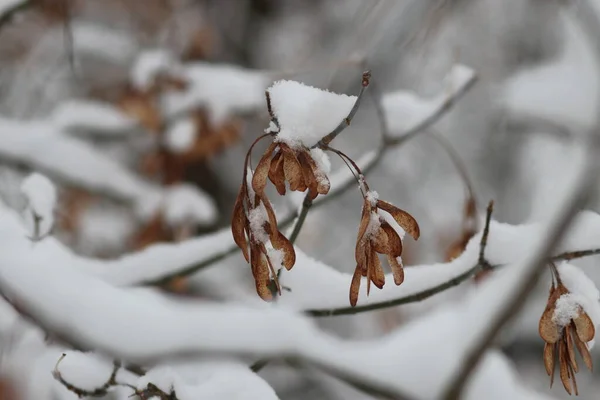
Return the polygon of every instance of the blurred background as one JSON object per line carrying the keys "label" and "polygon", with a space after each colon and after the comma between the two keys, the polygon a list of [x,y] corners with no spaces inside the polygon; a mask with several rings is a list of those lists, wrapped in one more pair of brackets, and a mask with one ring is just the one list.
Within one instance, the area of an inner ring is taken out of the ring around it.
{"label": "blurred background", "polygon": [[[432,130],[450,143],[471,184],[480,216],[489,200],[495,200],[494,219],[516,225],[546,217],[577,159],[569,143],[595,120],[599,70],[592,49],[563,2],[546,0],[81,0],[1,0],[0,5],[0,195],[7,205],[21,210],[20,182],[33,169],[47,174],[59,187],[60,198],[54,235],[79,254],[108,259],[161,242],[176,242],[228,226],[248,146],[269,125],[263,91],[276,79],[292,79],[342,93],[357,94],[362,70],[369,67],[378,94],[404,90],[426,99],[447,91],[445,77],[456,63],[475,69],[480,81]],[[369,177],[369,185],[383,197],[416,216],[423,234],[418,243],[407,240],[403,258],[406,266],[445,261],[458,253],[466,235],[464,209],[469,198],[465,182],[443,147],[424,134],[390,150]],[[332,203],[311,211],[297,244],[311,256],[345,272],[354,271],[354,243],[362,199],[354,187]],[[568,397],[559,383],[551,390],[542,362],[543,343],[536,329],[548,293],[543,289],[500,343],[529,386],[560,399]],[[237,253],[203,273],[167,283],[163,289],[180,294],[222,300],[236,298],[235,290],[252,290],[251,274],[242,257]],[[461,295],[462,287],[415,305],[358,315],[319,320],[319,324],[341,337],[374,338],[439,304]],[[367,399],[366,395],[321,374],[296,370],[274,363],[260,372],[282,399]],[[2,339],[4,386],[59,385],[50,379],[39,379],[47,360],[8,333],[11,327],[4,324]],[[351,126],[334,144],[355,159],[378,146],[381,132],[374,104],[365,100]],[[577,374],[580,399],[596,399],[600,390],[600,372]],[[574,262],[600,284],[600,270],[595,259]],[[51,399],[75,398],[73,394],[55,387]],[[281,198],[274,203],[278,211],[293,210],[295,206]],[[600,198],[596,195],[586,207],[598,211]],[[344,167],[340,160],[332,160],[333,170]],[[1,399],[14,399],[7,388]],[[593,350],[596,363],[600,363],[599,351]],[[401,112],[388,119],[406,117]]]}

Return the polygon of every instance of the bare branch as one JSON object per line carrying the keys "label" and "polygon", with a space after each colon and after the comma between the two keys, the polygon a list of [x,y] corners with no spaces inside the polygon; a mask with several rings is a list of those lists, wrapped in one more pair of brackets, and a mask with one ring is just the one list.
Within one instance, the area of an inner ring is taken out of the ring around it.
{"label": "bare branch", "polygon": [[59,365],[66,356],[64,352],[58,360],[52,373],[54,378],[70,391],[74,393],[79,397],[102,397],[107,395],[110,388],[114,386],[119,385],[116,381],[116,376],[122,365],[116,361],[113,364],[113,369],[110,376],[104,384],[92,390],[88,390],[80,388],[64,379],[59,370]]}
{"label": "bare branch", "polygon": [[325,147],[334,139],[344,130],[349,126],[354,116],[358,110],[364,93],[370,82],[371,75],[371,71],[365,71],[362,75],[361,89],[353,106],[348,115],[333,131],[328,134],[317,143],[314,147]]}

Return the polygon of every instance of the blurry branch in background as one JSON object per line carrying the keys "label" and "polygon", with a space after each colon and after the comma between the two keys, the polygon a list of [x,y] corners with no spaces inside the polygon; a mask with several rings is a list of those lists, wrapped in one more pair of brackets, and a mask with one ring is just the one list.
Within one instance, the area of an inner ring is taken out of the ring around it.
{"label": "blurry branch in background", "polygon": [[[574,217],[589,196],[600,168],[595,149],[600,137],[600,120],[597,113],[595,127],[585,135],[576,145],[580,146],[584,152],[584,160],[578,168],[570,190],[558,206],[556,214],[548,224],[548,228],[544,237],[540,239],[530,257],[526,259],[522,265],[513,267],[512,286],[501,303],[490,310],[491,324],[482,327],[477,342],[467,351],[463,364],[449,383],[444,399],[451,400],[459,400],[468,381],[484,353],[492,344],[502,329],[518,314],[531,294],[547,264],[548,255],[559,242],[567,231]],[[588,0],[582,0],[577,3],[577,16],[581,27],[593,44],[596,61],[600,63],[600,18],[595,7]]]}
{"label": "blurry branch in background", "polygon": [[2,10],[0,8],[0,34],[5,26],[10,23],[17,17],[19,13],[26,10],[34,5],[34,0],[22,0],[20,1],[14,1],[13,4],[8,6],[4,5]]}

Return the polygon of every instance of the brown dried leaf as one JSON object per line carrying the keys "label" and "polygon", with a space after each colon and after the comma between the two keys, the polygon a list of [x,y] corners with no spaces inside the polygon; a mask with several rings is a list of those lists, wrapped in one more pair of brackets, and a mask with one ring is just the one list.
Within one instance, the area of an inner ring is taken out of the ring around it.
{"label": "brown dried leaf", "polygon": [[387,258],[393,275],[395,284],[399,286],[403,283],[404,279],[404,274],[403,267],[400,262],[398,262],[397,258],[390,255],[389,254]]}
{"label": "brown dried leaf", "polygon": [[270,167],[268,175],[269,179],[273,183],[277,190],[280,195],[284,195],[286,192],[285,180],[284,169],[284,160],[283,153],[280,149],[275,155],[271,161]]}
{"label": "brown dried leaf", "polygon": [[282,151],[284,151],[283,157],[284,159],[284,172],[285,180],[289,182],[290,190],[295,191],[305,191],[307,187],[306,186],[302,172],[301,164],[300,163],[294,154],[293,151],[288,148],[285,152],[282,145]]}
{"label": "brown dried leaf", "polygon": [[591,371],[593,370],[593,365],[591,355],[588,348],[587,344],[582,341],[581,340],[578,335],[573,335],[573,339],[578,350],[587,368]]}
{"label": "brown dried leaf", "polygon": [[[306,150],[302,150],[297,153],[297,158],[300,163],[304,182],[307,187],[309,191],[310,198],[313,200],[317,197],[318,193],[318,186],[314,171],[311,165],[310,161],[314,162]],[[315,167],[316,170],[316,164]]]}
{"label": "brown dried leaf", "polygon": [[275,249],[280,250],[284,253],[283,261],[283,265],[288,271],[294,266],[296,258],[295,251],[292,243],[281,233],[277,232],[278,233],[275,237],[275,240],[271,238],[271,243]]}
{"label": "brown dried leaf", "polygon": [[572,366],[570,364],[569,367],[569,374],[571,378],[573,385],[573,389],[576,396],[578,396],[578,389],[576,381],[575,372],[577,371],[574,371]]}
{"label": "brown dried leaf", "polygon": [[361,218],[357,237],[357,241],[361,241],[366,231],[370,221],[370,217],[371,207],[370,205],[366,200],[363,204],[361,215]]}
{"label": "brown dried leaf", "polygon": [[266,186],[271,161],[272,153],[277,145],[276,143],[271,143],[261,158],[254,172],[252,180],[252,187],[258,195],[262,195]]}
{"label": "brown dried leaf", "polygon": [[398,208],[390,203],[378,199],[377,203],[377,207],[389,213],[402,228],[416,240],[418,240],[420,233],[420,229],[418,224],[414,217],[407,212]]}
{"label": "brown dried leaf", "polygon": [[595,334],[595,328],[593,323],[589,316],[585,312],[581,312],[578,317],[573,320],[577,334],[582,341],[586,343],[590,341],[594,338]]}
{"label": "brown dried leaf", "polygon": [[569,362],[575,372],[578,372],[578,366],[576,360],[574,348],[573,343],[573,335],[571,329],[571,325],[564,328],[565,334],[564,340],[566,341],[566,350]]}
{"label": "brown dried leaf", "polygon": [[357,266],[353,275],[350,287],[349,300],[352,307],[356,306],[361,282],[361,267]]}
{"label": "brown dried leaf", "polygon": [[561,329],[556,323],[552,321],[552,317],[554,312],[554,307],[550,304],[545,310],[542,315],[539,322],[539,333],[541,338],[547,343],[553,344],[558,342],[561,337]]}
{"label": "brown dried leaf", "polygon": [[371,278],[372,282],[377,288],[382,289],[385,283],[385,275],[381,263],[377,254],[373,249],[370,255],[370,265],[372,269]]}
{"label": "brown dried leaf", "polygon": [[568,362],[566,352],[566,345],[564,341],[560,341],[558,346],[559,358],[559,368],[560,376],[561,380],[566,391],[571,395],[572,393],[570,382],[570,376],[568,366]]}
{"label": "brown dried leaf", "polygon": [[240,190],[235,203],[233,211],[231,227],[232,227],[232,233],[234,240],[236,244],[242,251],[246,262],[249,262],[248,246],[248,242],[245,233],[246,216],[243,204],[243,192],[244,191]]}
{"label": "brown dried leaf", "polygon": [[555,345],[547,343],[545,343],[543,356],[545,368],[548,375],[551,376],[551,380],[553,380],[554,373],[555,369],[555,356],[554,352],[555,348]]}
{"label": "brown dried leaf", "polygon": [[387,254],[390,252],[390,248],[387,233],[381,228],[377,230],[376,234],[371,237],[371,243],[372,247],[377,253],[382,254]]}
{"label": "brown dried leaf", "polygon": [[270,282],[270,277],[268,264],[265,255],[261,253],[258,246],[251,246],[251,263],[253,276],[254,276],[257,293],[263,300],[268,301],[272,300],[272,294],[269,286]]}
{"label": "brown dried leaf", "polygon": [[388,245],[390,249],[389,254],[395,257],[401,256],[403,251],[403,247],[402,242],[397,232],[386,222],[382,222],[381,227],[387,234],[388,241]]}

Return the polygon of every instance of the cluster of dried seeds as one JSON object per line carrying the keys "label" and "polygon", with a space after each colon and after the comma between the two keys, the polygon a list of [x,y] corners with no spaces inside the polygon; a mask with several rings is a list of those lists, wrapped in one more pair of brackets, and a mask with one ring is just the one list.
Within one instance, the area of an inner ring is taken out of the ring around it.
{"label": "cluster of dried seeds", "polygon": [[565,389],[569,394],[578,393],[575,375],[579,370],[575,354],[576,347],[587,368],[592,371],[592,361],[587,342],[593,341],[595,334],[595,328],[591,319],[581,306],[576,306],[576,312],[566,321],[562,321],[556,318],[557,303],[561,297],[570,295],[569,291],[559,280],[555,286],[554,283],[550,289],[548,302],[539,322],[539,333],[545,343],[543,359],[546,370],[551,379],[551,387],[553,383],[557,358],[558,360],[560,378]]}
{"label": "cluster of dried seeds", "polygon": [[[350,288],[350,304],[356,306],[362,276],[367,277],[367,295],[369,294],[371,282],[380,289],[386,281],[378,254],[386,255],[391,268],[396,285],[400,285],[405,278],[401,261],[403,232],[407,232],[416,240],[419,236],[419,226],[411,215],[387,202],[378,199],[376,193],[369,190],[361,171],[354,161],[340,151],[329,147],[329,143],[339,131],[339,127],[319,141],[312,149],[299,142],[289,143],[278,137],[279,123],[272,111],[267,91],[267,105],[272,118],[268,132],[256,140],[247,153],[244,165],[244,178],[233,210],[232,229],[234,240],[251,266],[258,295],[265,300],[271,300],[275,292],[281,293],[277,270],[282,266],[289,270],[295,263],[294,245],[278,230],[276,217],[271,204],[265,193],[268,180],[272,183],[280,195],[285,195],[287,187],[292,191],[306,192],[309,199],[313,200],[319,195],[326,195],[330,188],[330,181],[314,156],[314,151],[330,151],[340,156],[357,178],[364,200],[355,253],[357,265]],[[254,172],[248,167],[252,149],[259,140],[272,135],[273,140],[261,158]],[[340,126],[349,125],[351,117],[356,111],[360,95],[354,108]],[[368,86],[370,74],[364,73],[362,83],[363,89]]]}

